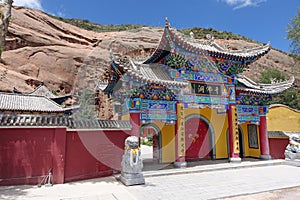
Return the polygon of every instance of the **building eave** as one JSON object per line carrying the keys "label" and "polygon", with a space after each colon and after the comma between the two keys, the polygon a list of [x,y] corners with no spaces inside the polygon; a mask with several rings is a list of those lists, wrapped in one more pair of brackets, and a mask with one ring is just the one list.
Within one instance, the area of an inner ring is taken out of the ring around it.
{"label": "building eave", "polygon": [[[187,83],[186,82],[171,80],[173,79],[168,76],[168,72],[164,72],[164,68],[169,67],[161,64],[137,64],[132,61],[131,62],[130,68],[126,73],[127,75],[138,78],[140,80],[146,83],[150,83],[168,86],[183,87],[181,88],[186,87]],[[158,77],[158,73],[153,71],[156,68],[162,70],[159,72],[164,73],[164,74],[167,79],[160,78]]]}
{"label": "building eave", "polygon": [[162,59],[165,56],[173,50],[171,46],[178,46],[184,49],[189,52],[197,54],[202,54],[205,56],[209,56],[219,58],[224,58],[226,59],[240,61],[249,59],[256,60],[255,58],[258,58],[264,55],[270,51],[270,43],[252,48],[245,48],[238,50],[233,50],[227,49],[222,47],[214,41],[212,37],[205,42],[196,41],[194,38],[189,38],[175,29],[171,27],[167,20],[162,37],[157,48],[150,57],[143,62],[144,64],[155,63]]}
{"label": "building eave", "polygon": [[44,96],[27,95],[23,94],[9,93],[0,93],[0,111],[4,112],[5,111],[10,111],[15,112],[13,111],[30,112],[35,112],[56,113],[62,113],[80,108],[77,106],[67,107],[63,107],[58,104],[52,100]]}
{"label": "building eave", "polygon": [[60,101],[62,99],[72,98],[72,94],[70,93],[58,96],[54,94],[42,83],[31,92],[24,93],[20,91],[15,88],[13,89],[13,93],[20,94],[36,96],[44,96],[55,101]]}
{"label": "building eave", "polygon": [[260,84],[256,83],[252,80],[245,76],[240,76],[237,78],[238,84],[236,88],[238,90],[255,93],[264,94],[268,94],[273,95],[271,94],[276,94],[280,93],[289,88],[292,87],[293,84],[295,79],[292,76],[289,80],[281,82],[270,84]]}

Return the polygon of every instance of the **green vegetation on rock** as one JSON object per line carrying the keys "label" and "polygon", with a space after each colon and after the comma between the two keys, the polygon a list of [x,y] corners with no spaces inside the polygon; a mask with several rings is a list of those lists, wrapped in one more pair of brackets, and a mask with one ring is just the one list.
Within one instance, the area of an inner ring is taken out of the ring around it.
{"label": "green vegetation on rock", "polygon": [[76,19],[72,19],[57,17],[53,17],[62,21],[86,30],[88,30],[96,32],[108,32],[123,31],[128,30],[137,29],[142,27],[142,25],[134,24],[126,24],[114,25],[110,24],[108,25],[104,25],[93,23],[87,20]]}
{"label": "green vegetation on rock", "polygon": [[[50,16],[67,23],[68,23],[83,29],[98,32],[107,32],[122,31],[138,29],[144,27],[143,25],[133,24],[127,24],[111,25],[113,24],[105,25],[99,24],[91,22],[87,20],[77,19],[71,19],[52,16]],[[187,29],[182,29],[178,31],[181,32],[186,35],[189,36],[190,32],[193,32],[196,39],[202,39],[206,38],[206,35],[209,34],[213,35],[215,38],[220,39],[227,39],[244,40],[250,42],[258,43],[257,41],[250,39],[240,35],[225,31],[218,31],[211,28],[185,28]]]}
{"label": "green vegetation on rock", "polygon": [[194,36],[194,38],[199,39],[206,39],[206,36],[209,34],[213,36],[217,39],[224,39],[228,40],[229,39],[238,40],[242,40],[255,43],[259,43],[257,41],[253,40],[237,34],[233,34],[232,32],[223,31],[219,31],[211,28],[199,28],[193,27],[195,28],[188,28],[180,30],[179,31],[188,36],[189,36],[190,32],[193,32]]}
{"label": "green vegetation on rock", "polygon": [[281,82],[286,80],[286,75],[280,71],[276,69],[270,69],[272,70],[267,70],[262,72],[259,79],[260,82],[266,84],[270,84],[274,81],[275,82]]}

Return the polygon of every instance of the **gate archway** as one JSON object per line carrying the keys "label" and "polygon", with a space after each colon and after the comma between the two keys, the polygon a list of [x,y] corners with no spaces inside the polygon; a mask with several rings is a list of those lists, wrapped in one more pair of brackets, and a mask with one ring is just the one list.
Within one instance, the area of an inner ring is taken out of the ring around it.
{"label": "gate archway", "polygon": [[161,153],[161,132],[159,128],[154,124],[146,124],[140,127],[142,128],[140,129],[141,133],[141,140],[145,139],[151,144],[152,141],[152,146],[145,145],[146,148],[144,150],[145,151],[144,153],[142,148],[142,155],[144,160],[150,160],[155,161],[159,163],[161,163],[162,158]]}
{"label": "gate archway", "polygon": [[239,147],[240,151],[239,155],[241,159],[245,157],[245,147],[244,140],[245,142],[244,138],[244,134],[243,131],[239,125],[238,129],[239,133]]}
{"label": "gate archway", "polygon": [[215,142],[214,131],[212,126],[208,119],[201,115],[195,114],[194,114],[187,116],[185,119],[185,135],[186,155],[186,159],[215,159],[216,152],[215,147]]}

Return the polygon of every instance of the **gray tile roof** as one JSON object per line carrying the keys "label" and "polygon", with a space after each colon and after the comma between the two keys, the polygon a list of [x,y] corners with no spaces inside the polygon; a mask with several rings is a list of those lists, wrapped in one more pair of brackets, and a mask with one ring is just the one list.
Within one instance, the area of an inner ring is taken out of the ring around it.
{"label": "gray tile roof", "polygon": [[40,85],[39,86],[35,88],[35,90],[29,93],[26,94],[30,95],[39,96],[44,96],[48,98],[53,98],[58,97],[52,93],[45,85],[42,84]]}
{"label": "gray tile roof", "polygon": [[152,83],[166,85],[170,85],[174,86],[185,87],[188,83],[180,81],[176,81],[171,78],[169,74],[168,68],[169,67],[161,64],[140,64],[132,62],[127,71],[128,75],[136,77],[141,80],[148,83]]}
{"label": "gray tile roof", "polygon": [[129,121],[104,120],[93,119],[85,120],[86,119],[77,120],[65,115],[45,115],[39,114],[41,115],[29,114],[10,114],[0,113],[0,126],[12,126],[16,127],[19,126],[39,126],[46,127],[61,126],[66,127],[72,129],[76,129],[83,130],[81,129],[91,130],[95,129],[106,130],[131,130],[131,125]]}
{"label": "gray tile roof", "polygon": [[[111,53],[112,64],[122,68],[124,69],[124,73],[137,79],[140,80],[145,83],[151,83],[164,85],[171,86],[181,87],[185,87],[188,83],[181,81],[174,80],[174,79],[170,77],[169,69],[171,69],[170,67],[162,64],[153,63],[147,64],[141,62],[135,61],[132,60],[126,57],[122,57],[117,54],[115,54]],[[106,85],[107,88],[107,84],[103,83],[103,89]]]}
{"label": "gray tile roof", "polygon": [[25,114],[10,114],[0,113],[0,126],[69,126],[71,123],[69,116],[65,115],[45,115]]}
{"label": "gray tile roof", "polygon": [[65,112],[65,111],[73,109],[74,108],[64,108],[48,98],[43,96],[39,96],[29,95],[10,93],[0,93],[0,110],[22,111],[26,111],[47,112]]}
{"label": "gray tile roof", "polygon": [[120,121],[112,120],[96,120],[98,119],[92,120],[86,119],[83,119],[79,120],[72,120],[70,125],[69,128],[76,129],[124,129],[122,130],[129,129],[127,130],[131,129],[131,125],[129,121],[124,121],[118,120]]}
{"label": "gray tile roof", "polygon": [[208,35],[212,38],[206,38],[209,40],[206,42],[202,42],[193,38],[190,38],[186,36],[182,33],[173,28],[169,28],[169,32],[175,33],[173,34],[169,34],[174,37],[172,39],[173,41],[177,41],[179,46],[182,46],[184,43],[189,47],[195,51],[206,51],[204,50],[210,51],[227,54],[228,55],[237,56],[248,57],[257,56],[265,53],[269,51],[270,47],[270,43],[252,48],[245,48],[238,50],[234,50],[226,49],[217,44],[214,40],[212,36]]}
{"label": "gray tile roof", "polygon": [[[198,41],[195,40],[192,31],[190,34],[190,38],[187,37],[182,33],[178,31],[174,28],[171,28],[170,24],[167,18],[166,17],[165,33],[167,29],[168,34],[164,34],[164,36],[171,36],[173,41],[174,41],[178,42],[179,46],[184,46],[181,44],[185,43],[200,50],[205,50],[218,52],[223,53],[225,53],[229,55],[236,55],[246,57],[256,56],[260,54],[262,54],[270,49],[270,43],[258,47],[252,48],[248,48],[241,50],[231,50],[222,48],[222,47],[215,43],[214,38],[214,37],[209,34],[207,36],[207,40],[209,40],[205,43]],[[175,39],[177,38],[178,40]]]}
{"label": "gray tile roof", "polygon": [[294,82],[294,77],[293,77],[289,80],[282,82],[270,84],[260,84],[256,83],[250,79],[245,76],[241,76],[237,78],[238,83],[236,89],[245,91],[250,92],[265,94],[276,94],[284,91],[292,86]]}
{"label": "gray tile roof", "polygon": [[71,96],[71,94],[67,94],[58,96],[53,94],[45,85],[42,84],[40,85],[33,91],[28,93],[24,93],[24,94],[36,96],[44,96],[48,98],[53,99],[62,98]]}

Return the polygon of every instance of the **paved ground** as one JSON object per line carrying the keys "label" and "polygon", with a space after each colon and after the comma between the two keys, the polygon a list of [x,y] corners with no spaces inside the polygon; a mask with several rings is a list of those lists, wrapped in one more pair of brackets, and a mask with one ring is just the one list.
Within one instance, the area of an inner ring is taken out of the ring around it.
{"label": "paved ground", "polygon": [[276,190],[265,192],[257,193],[253,194],[236,196],[232,197],[224,198],[221,200],[296,200],[300,199],[300,187],[294,187],[292,188],[291,188]]}
{"label": "paved ground", "polygon": [[60,184],[49,187],[42,186],[41,188],[34,186],[12,186],[0,187],[0,199],[31,199],[35,200],[40,199],[82,200],[106,199],[135,200],[162,199],[166,200],[171,199],[220,199],[224,198],[231,199],[267,199],[271,200],[280,199],[300,199],[300,167],[296,167],[284,164],[283,160],[275,160],[271,161],[243,162],[240,164],[224,163],[191,167],[183,169],[172,169],[156,171],[150,171],[144,172],[146,183],[145,185],[140,185],[127,187],[116,181],[115,177],[109,177],[65,184]]}

